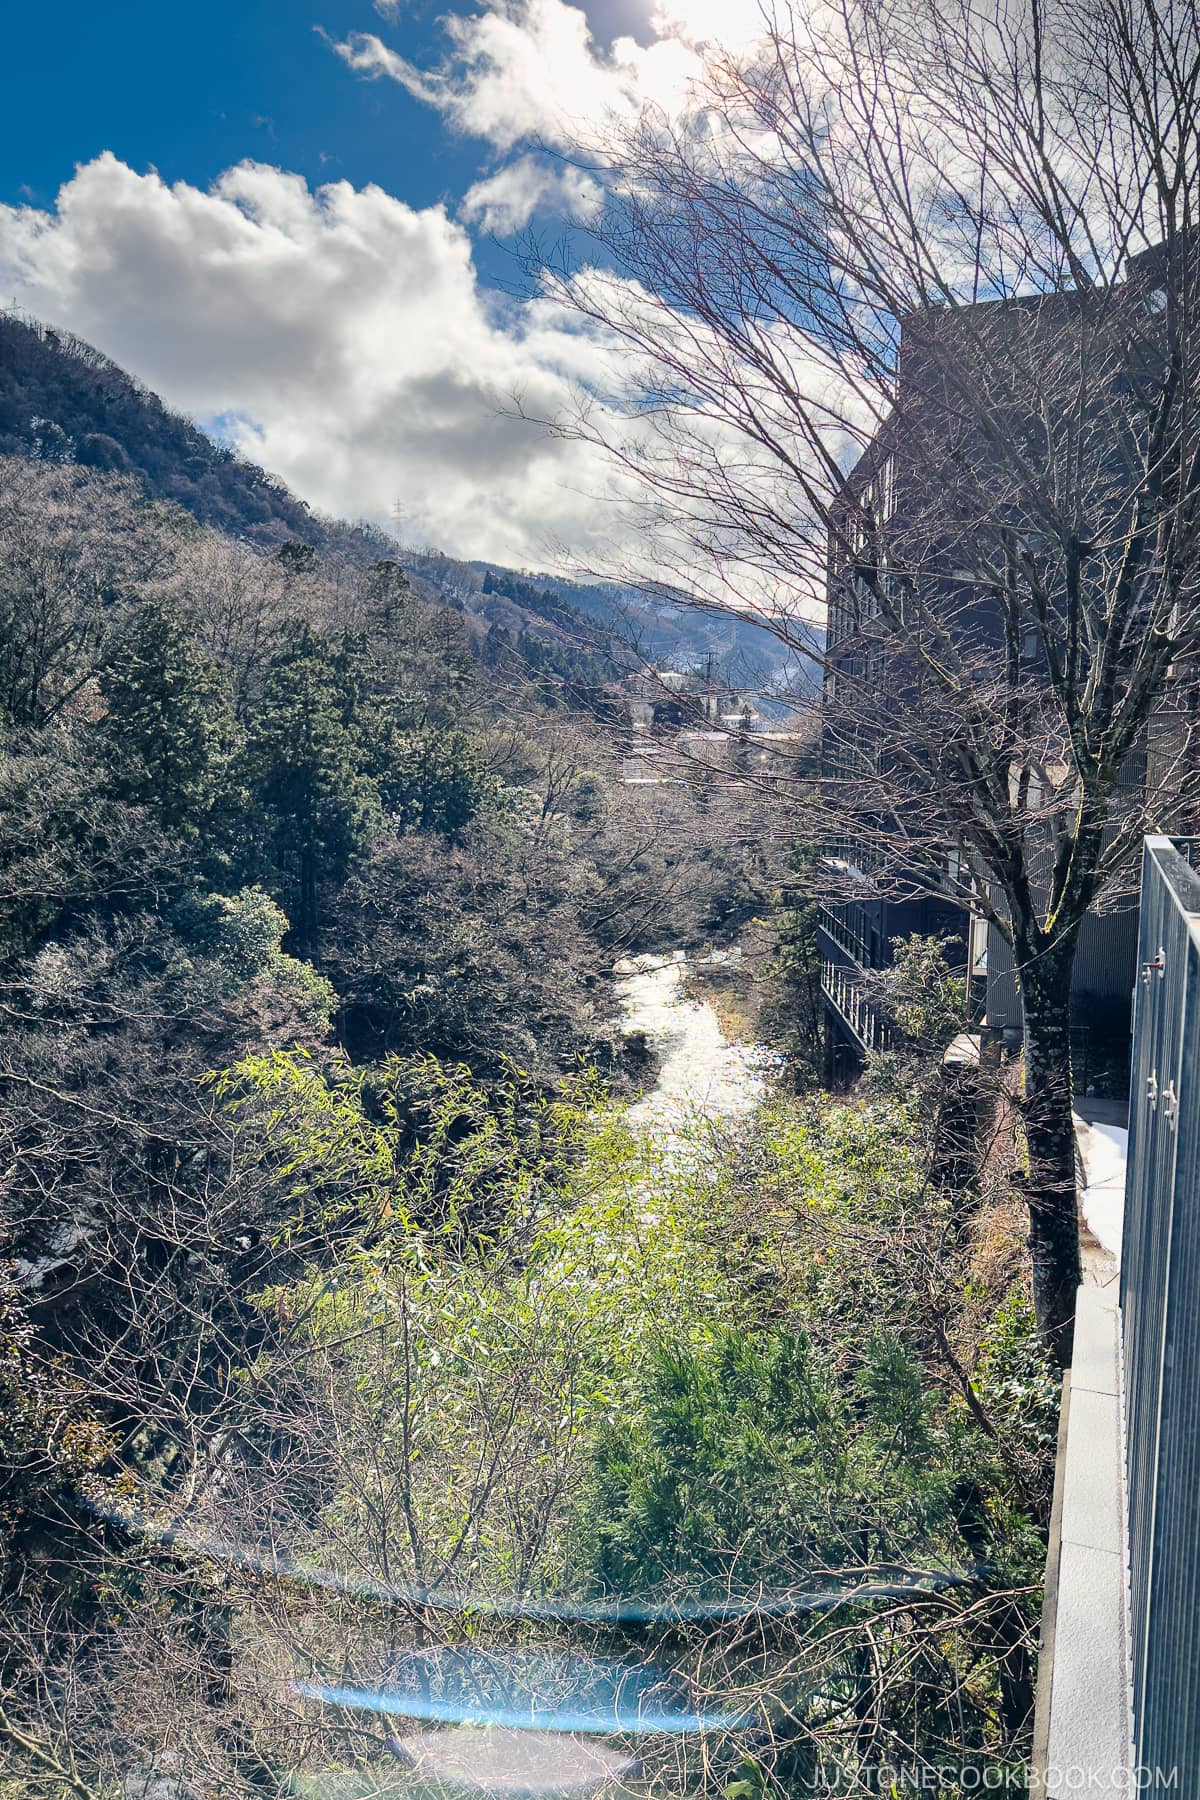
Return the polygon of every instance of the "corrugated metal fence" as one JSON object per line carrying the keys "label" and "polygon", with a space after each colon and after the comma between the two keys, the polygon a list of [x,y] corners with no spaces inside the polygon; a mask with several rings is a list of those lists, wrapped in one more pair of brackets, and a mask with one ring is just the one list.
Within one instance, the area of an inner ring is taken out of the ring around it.
{"label": "corrugated metal fence", "polygon": [[1149,1781],[1181,1794],[1200,1795],[1200,880],[1192,867],[1199,841],[1151,837],[1145,843],[1131,1071],[1130,1134],[1121,1282],[1134,1747],[1137,1765]]}

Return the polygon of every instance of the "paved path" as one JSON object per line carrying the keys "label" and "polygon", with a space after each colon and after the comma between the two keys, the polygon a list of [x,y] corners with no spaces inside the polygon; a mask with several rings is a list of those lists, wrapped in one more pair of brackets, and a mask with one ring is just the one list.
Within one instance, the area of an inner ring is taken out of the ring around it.
{"label": "paved path", "polygon": [[1127,1148],[1127,1103],[1100,1099],[1082,1099],[1075,1107],[1075,1129],[1080,1158],[1080,1208],[1085,1229],[1081,1235],[1086,1277],[1111,1278],[1120,1262]]}

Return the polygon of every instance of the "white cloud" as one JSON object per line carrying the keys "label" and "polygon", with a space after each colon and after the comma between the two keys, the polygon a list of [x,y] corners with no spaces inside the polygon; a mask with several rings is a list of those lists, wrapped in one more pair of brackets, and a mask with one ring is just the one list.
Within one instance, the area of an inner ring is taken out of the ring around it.
{"label": "white cloud", "polygon": [[374,33],[354,33],[344,41],[329,40],[334,51],[351,69],[371,79],[386,77],[396,82],[417,98],[431,105],[440,105],[440,84],[436,77],[426,76],[410,62],[388,47]]}
{"label": "white cloud", "polygon": [[28,207],[0,207],[0,280],[20,306],[93,342],[179,408],[206,419],[225,415],[238,448],[281,475],[308,501],[333,514],[389,520],[411,540],[520,565],[545,565],[551,541],[571,542],[583,555],[597,555],[611,522],[597,500],[608,479],[598,456],[581,444],[558,440],[510,416],[515,394],[535,418],[560,414],[574,386],[598,372],[601,352],[595,339],[546,301],[515,302],[489,293],[478,284],[468,233],[439,207],[416,211],[377,187],[356,190],[344,181],[311,192],[301,178],[256,163],[227,171],[210,192],[137,173],[107,153],[76,172],[50,214]]}
{"label": "white cloud", "polygon": [[[51,211],[0,205],[0,289],[18,305],[91,341],[182,411],[221,423],[223,434],[324,512],[390,524],[405,541],[518,566],[549,569],[561,563],[671,575],[688,567],[686,537],[631,474],[629,465],[675,454],[668,420],[620,413],[644,376],[628,346],[583,323],[578,312],[545,293],[519,301],[490,292],[478,282],[468,232],[440,206],[417,211],[378,188],[336,183],[311,191],[301,177],[252,162],[231,169],[208,191],[138,173],[108,153],[77,170]],[[724,418],[698,416],[685,429],[692,463],[730,472],[781,507],[780,473]],[[695,579],[716,597],[736,578],[740,593],[773,604],[783,578],[775,566],[736,573],[739,551],[716,518],[709,535],[715,553]],[[595,441],[551,433],[514,416],[514,401],[534,420],[586,419],[586,431],[633,454],[615,463]],[[636,313],[638,292],[610,273],[600,279]],[[814,583],[791,581],[793,595],[815,594]],[[824,383],[828,373],[812,361],[806,379]]]}
{"label": "white cloud", "polygon": [[536,213],[549,211],[569,220],[587,221],[595,218],[602,207],[603,193],[600,183],[585,171],[570,165],[557,165],[528,154],[505,165],[488,178],[476,182],[463,198],[459,214],[465,221],[502,236],[519,232]]}
{"label": "white cloud", "polygon": [[[560,0],[496,0],[477,14],[449,14],[443,22],[449,38],[449,52],[439,68],[420,70],[372,34],[358,33],[333,47],[357,72],[394,79],[414,96],[436,107],[456,129],[486,140],[503,153],[533,138],[559,146],[577,142],[582,134],[602,133],[608,120],[628,118],[646,103],[678,112],[704,68],[704,43],[674,15],[655,14],[658,33],[645,47],[630,37],[618,37],[607,51],[601,51],[592,38],[585,12]],[[755,0],[723,0],[730,23],[752,8],[761,33],[762,19]]]}

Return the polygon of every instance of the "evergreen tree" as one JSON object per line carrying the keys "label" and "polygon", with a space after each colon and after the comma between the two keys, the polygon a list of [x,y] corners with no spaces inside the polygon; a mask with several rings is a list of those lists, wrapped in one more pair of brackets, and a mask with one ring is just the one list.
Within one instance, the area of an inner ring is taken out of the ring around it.
{"label": "evergreen tree", "polygon": [[818,880],[807,851],[794,849],[787,859],[788,880],[775,894],[767,924],[773,940],[767,961],[758,978],[758,1026],[785,1055],[788,1076],[798,1092],[819,1084],[824,1069],[824,1017],[821,990],[821,959],[817,936],[818,912]]}
{"label": "evergreen tree", "polygon": [[[355,744],[361,770],[376,784],[383,808],[399,831],[424,830],[455,838],[495,797],[495,785],[478,742],[462,730],[435,725],[420,727],[412,716],[406,685],[406,655],[394,632],[395,614],[391,614],[391,634],[345,633],[332,662],[344,726]],[[393,597],[408,590],[401,571],[399,584],[392,584]]]}
{"label": "evergreen tree", "polygon": [[278,548],[277,559],[290,579],[315,574],[320,567],[320,560],[317,552],[313,545],[302,540],[293,539],[285,542]]}
{"label": "evergreen tree", "polygon": [[385,804],[400,829],[423,830],[455,838],[493,800],[495,787],[478,744],[464,731],[411,732],[396,738],[390,747],[389,767],[380,771],[380,785]]}
{"label": "evergreen tree", "polygon": [[248,778],[262,814],[267,881],[292,922],[292,944],[303,956],[312,954],[317,946],[321,890],[343,879],[354,858],[367,850],[382,820],[378,787],[367,770],[356,726],[356,702],[343,660],[308,624],[298,623],[289,644],[273,658],[251,729],[246,763]]}
{"label": "evergreen tree", "polygon": [[413,594],[408,575],[400,563],[391,558],[382,558],[374,562],[363,581],[360,592],[360,601],[367,627],[371,632],[389,638],[403,622],[413,606]]}
{"label": "evergreen tree", "polygon": [[202,653],[179,610],[168,601],[152,601],[138,608],[115,658],[100,679],[106,710],[103,728],[113,772],[113,789],[120,799],[146,807],[172,833],[191,842],[213,831],[217,812],[229,801],[231,768],[239,736],[227,677]]}

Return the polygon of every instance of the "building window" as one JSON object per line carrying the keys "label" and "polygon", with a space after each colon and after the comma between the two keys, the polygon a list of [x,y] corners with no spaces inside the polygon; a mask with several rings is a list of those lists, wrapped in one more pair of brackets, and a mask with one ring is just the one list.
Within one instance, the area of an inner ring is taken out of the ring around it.
{"label": "building window", "polygon": [[989,930],[987,918],[981,913],[973,912],[970,919],[969,938],[969,966],[972,977],[982,977],[987,975],[987,959]]}
{"label": "building window", "polygon": [[895,458],[889,455],[881,466],[878,476],[879,501],[877,515],[880,525],[886,524],[892,517],[895,507]]}

